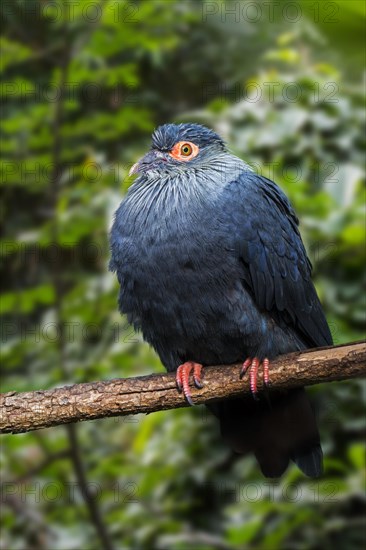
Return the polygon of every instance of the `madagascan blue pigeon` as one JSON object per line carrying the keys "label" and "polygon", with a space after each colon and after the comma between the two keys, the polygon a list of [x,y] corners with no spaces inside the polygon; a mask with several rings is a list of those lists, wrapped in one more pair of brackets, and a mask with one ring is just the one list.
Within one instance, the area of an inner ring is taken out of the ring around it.
{"label": "madagascan blue pigeon", "polygon": [[318,477],[322,470],[322,452],[315,418],[304,389],[270,393],[270,402],[257,397],[257,370],[262,367],[264,383],[268,384],[270,361],[281,354],[313,347],[331,345],[332,338],[311,277],[311,265],[300,236],[296,214],[284,193],[275,183],[253,172],[245,162],[230,153],[221,137],[206,127],[195,124],[166,124],[154,130],[151,149],[131,170],[137,177],[116,212],[111,234],[111,270],[116,272],[120,284],[119,309],[156,351],[168,371],[176,371],[177,387],[193,405],[189,385],[189,376],[200,388],[202,366],[243,362],[242,376],[248,371],[253,399],[230,399],[208,406],[220,421],[222,436],[237,453],[254,452],[264,475],[275,478],[283,473],[292,459],[307,476]]}

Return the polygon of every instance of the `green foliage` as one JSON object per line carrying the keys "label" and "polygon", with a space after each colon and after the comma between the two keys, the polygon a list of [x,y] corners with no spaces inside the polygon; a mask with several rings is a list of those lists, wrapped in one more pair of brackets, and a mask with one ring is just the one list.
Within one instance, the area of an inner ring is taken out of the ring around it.
{"label": "green foliage", "polygon": [[[338,23],[326,26],[323,10],[316,21],[309,2],[299,3],[308,16],[295,26],[275,11],[275,22],[263,17],[256,22],[227,15],[224,9],[240,3],[159,1],[101,1],[100,12],[84,12],[90,2],[71,3],[16,1],[4,3],[5,36],[1,39],[3,120],[1,124],[2,176],[4,235],[1,240],[3,293],[1,302],[3,391],[46,389],[60,384],[143,374],[161,370],[158,359],[118,314],[116,278],[108,272],[108,230],[114,210],[130,183],[128,168],[148,146],[150,132],[157,123],[173,120],[195,120],[209,123],[225,136],[233,151],[262,173],[276,180],[290,197],[301,220],[301,230],[314,266],[314,278],[337,344],[363,337],[362,268],[364,261],[364,207],[362,199],[364,114],[360,86],[347,52],[361,51],[357,41],[364,14],[359,2],[342,3]],[[215,548],[359,548],[364,542],[360,509],[364,505],[363,384],[357,381],[314,387],[311,392],[319,419],[325,456],[325,477],[316,482],[305,480],[293,466],[281,480],[264,481],[252,457],[235,457],[221,441],[215,420],[202,408],[156,413],[152,415],[96,421],[78,426],[80,451],[92,492],[116,548],[210,549]],[[64,427],[3,438],[1,458],[4,485],[1,548],[101,549],[68,454],[70,443]]]}

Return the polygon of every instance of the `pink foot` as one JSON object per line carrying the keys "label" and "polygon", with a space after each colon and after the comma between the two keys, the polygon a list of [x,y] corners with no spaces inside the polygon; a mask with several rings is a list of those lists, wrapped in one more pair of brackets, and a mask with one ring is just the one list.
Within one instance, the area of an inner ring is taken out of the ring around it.
{"label": "pink foot", "polygon": [[250,387],[253,398],[256,400],[258,399],[257,394],[257,382],[258,372],[260,365],[263,369],[263,381],[265,386],[268,387],[270,382],[269,379],[269,369],[270,363],[268,358],[265,358],[261,364],[257,357],[252,358],[247,358],[243,364],[242,369],[240,374],[240,378],[244,377],[249,368],[249,373]]}
{"label": "pink foot", "polygon": [[189,376],[193,371],[193,377],[194,383],[197,388],[202,388],[203,386],[201,379],[202,365],[193,361],[189,361],[184,363],[179,366],[176,372],[176,380],[178,391],[182,391],[186,399],[191,406],[195,405],[192,400],[191,391],[189,387]]}

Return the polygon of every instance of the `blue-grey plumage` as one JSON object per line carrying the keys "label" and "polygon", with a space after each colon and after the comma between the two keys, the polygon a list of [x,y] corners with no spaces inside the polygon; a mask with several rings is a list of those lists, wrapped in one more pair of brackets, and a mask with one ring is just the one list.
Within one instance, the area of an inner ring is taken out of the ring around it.
{"label": "blue-grey plumage", "polygon": [[[120,285],[119,308],[155,349],[167,370],[174,371],[183,362],[193,360],[205,365],[234,363],[248,357],[273,358],[283,353],[332,343],[330,333],[311,278],[311,267],[298,230],[298,220],[287,198],[275,183],[256,174],[240,159],[229,153],[222,139],[211,130],[196,124],[167,124],[154,131],[152,149],[132,169],[139,175],[117,210],[111,233],[111,270],[116,271]],[[313,448],[319,448],[316,426],[311,432],[313,440],[298,453],[288,445],[285,459],[304,456]],[[319,475],[321,460],[312,454],[309,461],[317,462],[314,467],[299,466],[310,475]],[[214,412],[222,419],[230,417],[227,402],[224,407],[217,406]],[[265,467],[259,458],[266,475],[277,475],[283,466]],[[232,446],[240,450],[242,446],[231,439]],[[272,421],[277,416],[272,407]],[[257,453],[255,442],[250,447]]]}

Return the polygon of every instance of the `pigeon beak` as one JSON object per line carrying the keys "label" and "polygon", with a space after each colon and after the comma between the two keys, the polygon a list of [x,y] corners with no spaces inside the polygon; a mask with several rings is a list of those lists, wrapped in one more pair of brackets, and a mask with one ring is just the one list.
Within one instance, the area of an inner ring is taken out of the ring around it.
{"label": "pigeon beak", "polygon": [[129,171],[129,176],[133,176],[131,175],[138,173],[139,162],[138,164],[138,162],[134,164],[133,164],[130,170]]}
{"label": "pigeon beak", "polygon": [[145,172],[152,168],[156,168],[157,161],[160,161],[164,162],[165,160],[162,153],[157,151],[149,151],[146,155],[142,157],[139,161],[132,166],[129,172],[129,176],[143,172]]}

